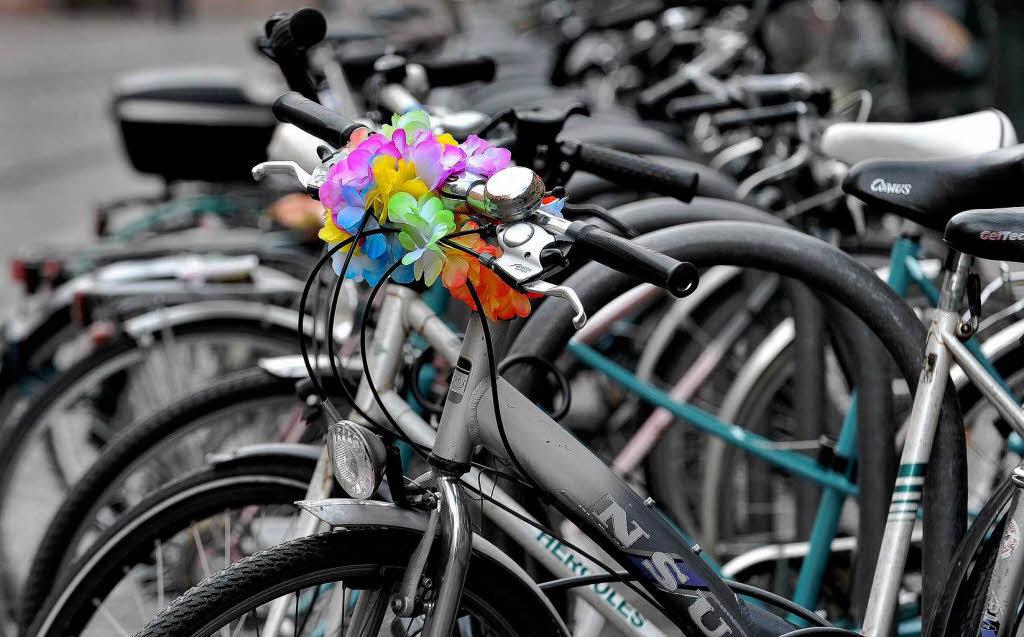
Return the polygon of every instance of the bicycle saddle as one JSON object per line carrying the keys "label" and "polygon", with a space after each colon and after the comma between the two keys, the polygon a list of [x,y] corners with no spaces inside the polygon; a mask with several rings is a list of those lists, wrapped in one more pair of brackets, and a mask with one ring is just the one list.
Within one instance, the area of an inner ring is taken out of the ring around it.
{"label": "bicycle saddle", "polygon": [[920,123],[839,123],[828,127],[821,138],[821,148],[825,155],[851,165],[869,159],[944,159],[978,154],[1017,144],[1017,137],[1012,124],[1006,115],[994,108],[972,114]]}
{"label": "bicycle saddle", "polygon": [[985,259],[1024,262],[1024,207],[970,210],[956,214],[948,223],[944,233],[944,240],[949,246],[958,251]]}
{"label": "bicycle saddle", "polygon": [[995,208],[1024,205],[1024,193],[1020,187],[1020,181],[1024,176],[1024,144],[973,156],[954,159],[923,161],[872,160],[859,163],[852,168],[843,183],[844,191],[887,212],[898,214],[935,230],[942,231],[950,219],[958,212],[978,208]]}

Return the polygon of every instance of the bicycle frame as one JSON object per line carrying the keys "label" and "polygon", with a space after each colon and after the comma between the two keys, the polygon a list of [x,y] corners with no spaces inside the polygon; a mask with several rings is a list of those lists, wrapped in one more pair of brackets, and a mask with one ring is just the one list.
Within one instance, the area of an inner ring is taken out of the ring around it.
{"label": "bicycle frame", "polygon": [[937,425],[937,419],[951,364],[955,361],[967,376],[1019,435],[1024,433],[1024,414],[1014,398],[1005,391],[1004,387],[958,338],[957,331],[960,326],[959,309],[973,257],[957,253],[956,270],[947,273],[939,296],[938,307],[933,316],[926,344],[925,365],[921,375],[898,473],[866,613],[863,632],[869,637],[881,637],[888,634],[899,591],[901,576],[921,501],[926,469]]}
{"label": "bicycle frame", "polygon": [[[857,495],[857,486],[851,481],[853,464],[857,461],[856,392],[844,418],[834,450],[835,462],[825,467],[802,453],[777,447],[771,440],[744,430],[694,406],[673,399],[672,395],[639,378],[583,342],[575,339],[569,343],[568,351],[583,363],[599,371],[646,402],[693,426],[774,466],[813,482],[824,489],[809,539],[807,553],[802,563],[792,600],[805,608],[813,608],[817,602],[822,580],[837,532],[845,498]],[[911,283],[917,286],[934,307],[939,301],[940,292],[922,270],[918,261],[921,246],[915,238],[900,237],[893,243],[887,282],[900,296],[906,297]],[[1005,396],[1012,397],[1012,391],[982,350],[977,340],[971,337],[964,346],[973,358],[998,385]],[[1024,453],[1024,439],[1014,432],[1007,441],[1010,449],[1016,453]],[[903,627],[901,634],[919,633],[918,622]]]}
{"label": "bicycle frame", "polygon": [[[511,449],[540,488],[551,495],[558,508],[636,578],[661,603],[670,620],[689,634],[704,634],[710,637],[747,634],[738,600],[710,566],[703,561],[669,523],[593,453],[502,378],[498,377],[498,398],[504,417],[515,423],[504,431]],[[468,539],[460,531],[469,520],[458,479],[467,472],[474,447],[479,443],[500,458],[508,459],[493,409],[487,354],[481,324],[474,319],[467,330],[431,456],[432,464],[443,485],[440,504],[441,568],[434,581],[444,581],[422,634],[447,635],[452,628],[465,576]],[[495,349],[500,352],[507,324],[491,325]]]}

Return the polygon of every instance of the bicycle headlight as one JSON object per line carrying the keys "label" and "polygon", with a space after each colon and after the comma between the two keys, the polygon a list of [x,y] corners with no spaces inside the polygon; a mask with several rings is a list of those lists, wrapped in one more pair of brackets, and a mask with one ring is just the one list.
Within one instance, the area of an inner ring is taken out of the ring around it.
{"label": "bicycle headlight", "polygon": [[377,491],[383,477],[386,453],[382,439],[365,427],[350,421],[341,420],[328,429],[328,447],[335,477],[341,486],[352,499],[367,499]]}

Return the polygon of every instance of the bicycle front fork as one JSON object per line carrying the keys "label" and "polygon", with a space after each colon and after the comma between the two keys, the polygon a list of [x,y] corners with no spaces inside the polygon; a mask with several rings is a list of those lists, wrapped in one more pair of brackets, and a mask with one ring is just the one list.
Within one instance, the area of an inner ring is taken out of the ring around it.
{"label": "bicycle front fork", "polygon": [[1024,589],[1024,550],[1021,550],[1021,526],[1024,522],[1024,501],[1021,497],[1021,493],[1024,488],[1024,464],[1014,469],[1011,476],[1015,489],[1006,518],[997,556],[994,562],[978,633],[982,637],[1002,637],[1013,633],[1018,602]]}

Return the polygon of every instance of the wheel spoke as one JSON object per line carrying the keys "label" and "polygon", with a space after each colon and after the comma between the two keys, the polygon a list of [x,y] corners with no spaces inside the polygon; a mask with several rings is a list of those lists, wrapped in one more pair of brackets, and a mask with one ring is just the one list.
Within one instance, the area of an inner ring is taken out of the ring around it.
{"label": "wheel spoke", "polygon": [[[127,588],[131,589],[133,599],[143,626],[149,618],[145,610],[145,606],[141,596],[140,587],[135,585],[131,585]],[[124,579],[128,579],[131,568],[126,565],[122,569]]]}
{"label": "wheel spoke", "polygon": [[230,512],[227,508],[223,513],[224,519],[224,569],[232,564],[231,556],[231,537]]}
{"label": "wheel spoke", "polygon": [[200,562],[205,578],[210,578],[211,573],[205,550],[197,525],[193,522],[190,526]]}
{"label": "wheel spoke", "polygon": [[117,633],[123,637],[131,637],[131,634],[127,631],[123,627],[103,604],[98,598],[93,598],[92,602],[94,606],[100,614],[103,617],[111,624]]}
{"label": "wheel spoke", "polygon": [[165,598],[164,582],[163,547],[161,540],[157,539],[155,542],[156,550],[157,589],[158,595],[158,606],[161,610],[166,607]]}

